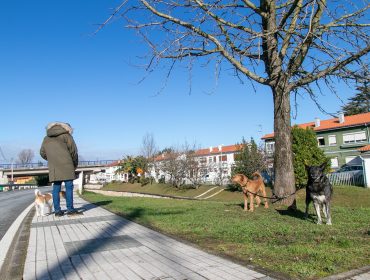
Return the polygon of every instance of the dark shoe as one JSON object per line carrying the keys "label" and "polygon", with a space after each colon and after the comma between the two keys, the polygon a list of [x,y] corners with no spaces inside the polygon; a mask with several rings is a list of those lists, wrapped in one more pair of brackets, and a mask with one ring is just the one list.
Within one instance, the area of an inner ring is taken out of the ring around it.
{"label": "dark shoe", "polygon": [[55,212],[55,217],[61,217],[65,214],[64,213],[63,211],[58,211],[60,212]]}
{"label": "dark shoe", "polygon": [[79,214],[77,210],[75,209],[71,209],[73,210],[67,210],[66,213],[68,215],[74,215]]}

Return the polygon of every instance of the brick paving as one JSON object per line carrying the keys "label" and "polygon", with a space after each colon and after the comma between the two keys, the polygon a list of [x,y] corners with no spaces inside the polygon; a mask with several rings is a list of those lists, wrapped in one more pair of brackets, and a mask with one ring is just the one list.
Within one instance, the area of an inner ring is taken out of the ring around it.
{"label": "brick paving", "polygon": [[52,279],[100,279],[125,279],[129,280],[142,279],[201,279],[224,280],[241,279],[245,280],[254,279],[273,279],[266,275],[177,241],[164,235],[113,214],[105,209],[88,203],[75,195],[75,207],[81,207],[85,209],[83,215],[67,216],[56,218],[52,215],[45,217],[34,217],[31,226],[29,242],[23,276],[24,280],[33,279],[41,280]]}

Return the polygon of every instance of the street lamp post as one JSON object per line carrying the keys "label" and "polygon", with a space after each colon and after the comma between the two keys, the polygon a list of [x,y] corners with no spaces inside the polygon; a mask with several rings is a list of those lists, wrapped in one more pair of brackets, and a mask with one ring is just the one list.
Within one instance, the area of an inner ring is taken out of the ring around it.
{"label": "street lamp post", "polygon": [[11,158],[11,183],[13,183],[14,173],[13,158]]}
{"label": "street lamp post", "polygon": [[222,147],[223,145],[222,144],[218,146],[220,153],[220,164],[219,162],[220,168],[220,184],[222,187],[223,183],[223,168],[222,153]]}

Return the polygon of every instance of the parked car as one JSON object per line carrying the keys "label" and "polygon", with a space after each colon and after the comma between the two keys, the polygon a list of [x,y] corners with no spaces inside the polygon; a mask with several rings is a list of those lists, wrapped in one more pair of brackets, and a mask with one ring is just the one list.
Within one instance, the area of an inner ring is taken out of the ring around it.
{"label": "parked car", "polygon": [[361,165],[348,165],[346,164],[342,166],[342,167],[335,171],[335,173],[339,173],[351,171],[363,171],[363,166]]}

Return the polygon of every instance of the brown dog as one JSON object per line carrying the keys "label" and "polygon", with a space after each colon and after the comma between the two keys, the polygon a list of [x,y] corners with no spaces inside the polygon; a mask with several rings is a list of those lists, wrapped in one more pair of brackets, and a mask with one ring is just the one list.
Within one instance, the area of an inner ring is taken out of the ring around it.
{"label": "brown dog", "polygon": [[[257,176],[258,178],[254,180],[250,180],[248,177],[242,174],[237,174],[233,176],[232,181],[233,183],[237,183],[238,184],[242,187],[244,198],[244,210],[246,211],[248,210],[247,205],[247,195],[249,196],[250,206],[249,212],[250,211],[254,211],[254,198],[255,194],[260,193],[261,193],[263,197],[266,197],[265,185],[262,178],[261,174],[258,172],[256,172],[251,175],[254,176],[252,177]],[[257,203],[256,208],[260,205],[261,200],[257,195],[256,197]],[[266,198],[264,198],[264,202],[265,208],[268,208],[268,203]]]}

